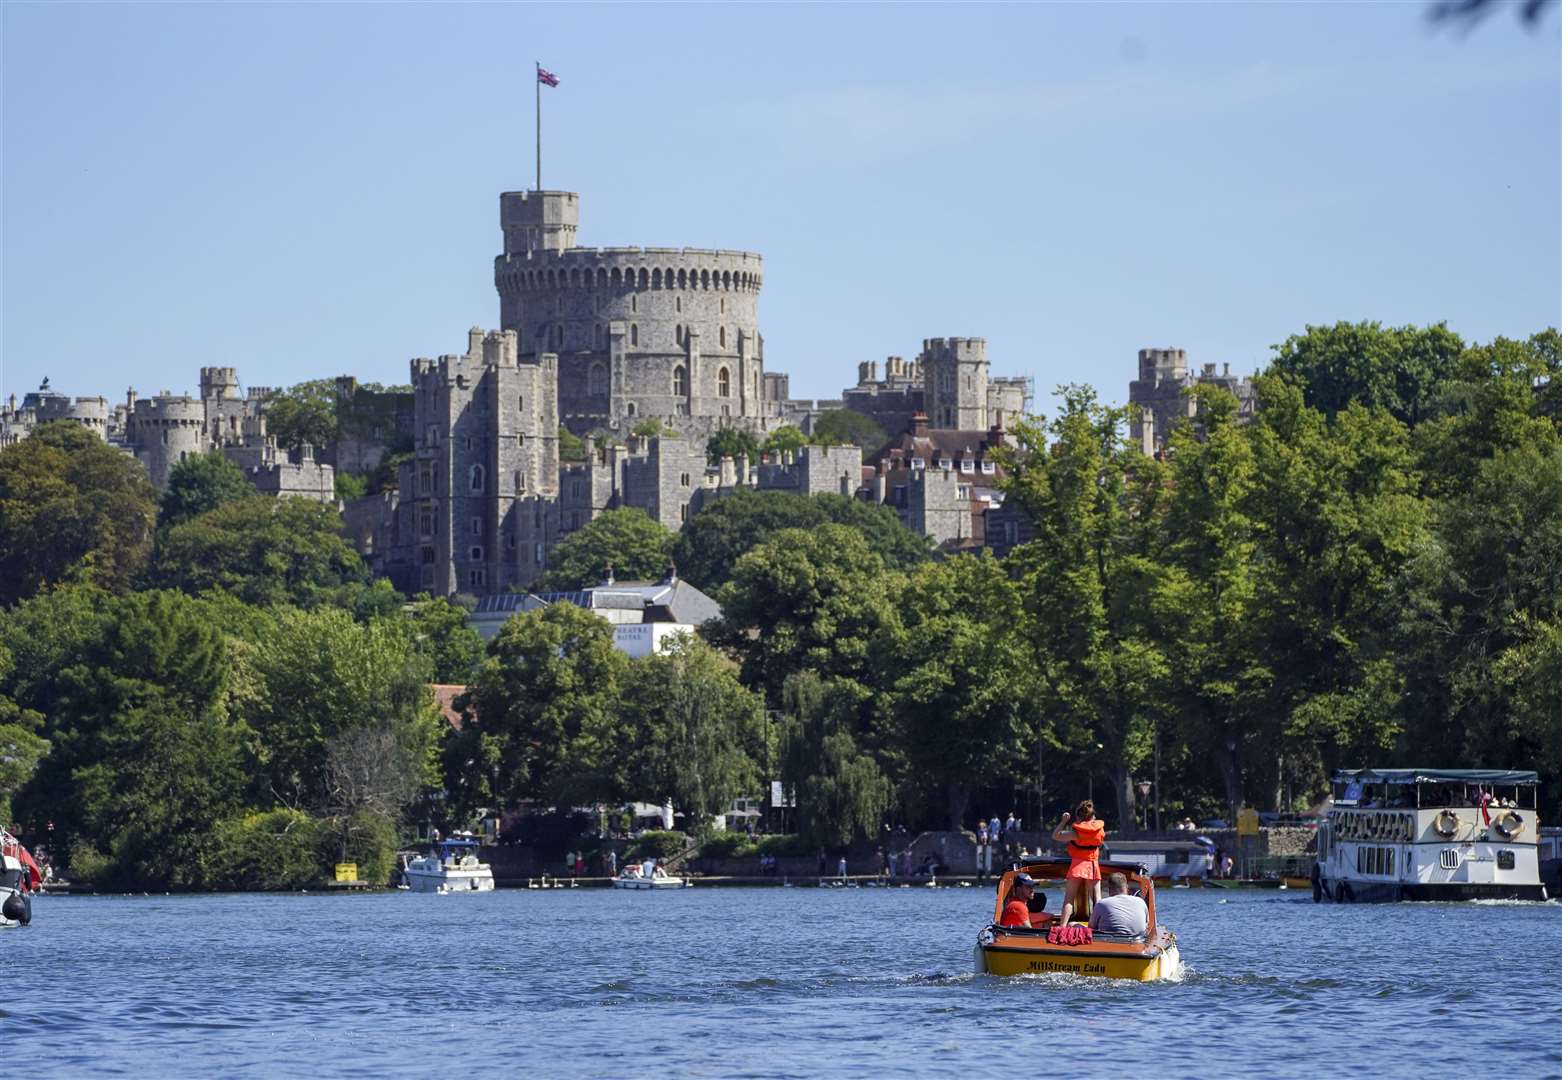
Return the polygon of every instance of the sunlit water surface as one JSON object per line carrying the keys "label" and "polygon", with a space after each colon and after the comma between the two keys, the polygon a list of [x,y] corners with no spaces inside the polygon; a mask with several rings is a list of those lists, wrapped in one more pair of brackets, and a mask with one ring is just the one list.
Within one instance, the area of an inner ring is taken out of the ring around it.
{"label": "sunlit water surface", "polygon": [[971,975],[973,939],[993,910],[987,889],[698,889],[656,894],[581,889],[444,896],[411,894],[41,898],[31,928],[0,930],[8,977],[0,1003],[0,1044],[18,1075],[297,1076],[522,1074],[554,1077],[948,1075],[1515,1077],[1562,1076],[1562,904],[1317,906],[1302,892],[1162,890],[1161,915],[1180,937],[1187,972],[1180,983],[1130,984],[1058,974],[1005,980]]}

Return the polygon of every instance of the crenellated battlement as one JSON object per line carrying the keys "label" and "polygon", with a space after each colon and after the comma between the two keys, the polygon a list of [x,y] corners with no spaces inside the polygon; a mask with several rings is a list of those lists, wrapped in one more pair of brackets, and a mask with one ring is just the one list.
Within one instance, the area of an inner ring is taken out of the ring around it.
{"label": "crenellated battlement", "polygon": [[561,253],[552,253],[541,259],[516,259],[500,255],[495,262],[495,283],[502,294],[555,291],[565,289],[658,290],[690,290],[758,293],[762,286],[762,259],[758,254],[700,249],[576,249]]}

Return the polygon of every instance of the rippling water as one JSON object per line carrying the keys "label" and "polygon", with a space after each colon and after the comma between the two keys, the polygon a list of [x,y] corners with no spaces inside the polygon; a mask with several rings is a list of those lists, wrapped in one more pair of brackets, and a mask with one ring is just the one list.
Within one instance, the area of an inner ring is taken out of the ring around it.
{"label": "rippling water", "polygon": [[1178,934],[1187,971],[1181,983],[1131,984],[1057,974],[1004,980],[971,975],[973,939],[993,910],[987,889],[700,889],[654,894],[588,889],[443,896],[414,894],[40,898],[32,927],[0,931],[8,977],[0,1002],[0,1040],[18,1075],[421,1075],[531,1072],[543,1076],[845,1076],[882,1068],[890,1074],[1007,1073],[1119,1076],[1562,1076],[1562,904],[1316,906],[1302,892],[1162,890],[1160,915]]}

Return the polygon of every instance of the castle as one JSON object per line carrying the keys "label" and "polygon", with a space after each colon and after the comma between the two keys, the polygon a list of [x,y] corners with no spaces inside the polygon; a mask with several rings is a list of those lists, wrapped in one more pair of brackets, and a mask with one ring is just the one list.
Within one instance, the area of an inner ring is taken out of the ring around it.
{"label": "castle", "polygon": [[1130,382],[1129,403],[1138,408],[1130,435],[1146,455],[1154,455],[1165,450],[1171,430],[1179,420],[1195,418],[1198,401],[1186,392],[1197,385],[1215,385],[1232,394],[1238,400],[1238,417],[1243,423],[1251,419],[1257,407],[1256,389],[1250,377],[1232,376],[1229,362],[1218,375],[1215,363],[1205,363],[1197,374],[1190,372],[1185,349],[1174,348],[1147,348],[1138,351],[1138,378]]}
{"label": "castle", "polygon": [[130,388],[123,403],[111,407],[103,397],[70,398],[44,387],[27,394],[19,404],[12,394],[0,412],[0,448],[21,440],[37,425],[57,420],[74,421],[137,458],[146,468],[149,480],[160,491],[166,488],[172,467],[191,456],[218,450],[235,463],[262,495],[304,497],[325,503],[334,500],[334,468],[314,460],[313,449],[305,444],[296,460],[279,448],[274,437],[267,435],[263,408],[271,389],[253,386],[241,395],[236,369],[229,367],[201,368],[198,398],[166,392],[142,399]]}
{"label": "castle", "polygon": [[[991,379],[981,338],[928,338],[916,363],[895,366],[896,385],[870,405],[877,365],[861,369],[862,411],[897,431],[931,415],[962,447],[961,465],[938,455],[931,470],[915,451],[890,455],[865,471],[862,448],[807,446],[771,461],[705,460],[707,438],[726,427],[761,435],[791,421],[809,429],[821,406],[787,399],[788,376],[765,370],[757,302],[763,279],[761,256],[748,252],[683,248],[592,248],[576,246],[581,201],[575,192],[531,191],[500,194],[503,252],[494,261],[494,280],[500,303],[500,330],[469,330],[465,353],[411,361],[415,450],[400,471],[397,490],[348,502],[344,508],[348,532],[376,568],[404,592],[492,594],[525,587],[546,571],[549,552],[560,540],[608,509],[633,506],[674,531],[707,504],[743,487],[874,498],[897,506],[906,522],[951,546],[968,546],[979,539],[972,524],[994,500],[973,494],[972,447],[1002,437],[1002,416],[1024,412],[1029,387],[1024,379]],[[560,462],[559,429],[594,442],[586,462]]]}

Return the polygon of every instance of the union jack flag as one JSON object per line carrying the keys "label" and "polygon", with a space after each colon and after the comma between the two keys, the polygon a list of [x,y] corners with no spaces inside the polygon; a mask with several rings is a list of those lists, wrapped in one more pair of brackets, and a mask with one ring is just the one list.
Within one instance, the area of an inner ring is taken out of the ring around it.
{"label": "union jack flag", "polygon": [[556,88],[559,84],[559,78],[548,70],[539,68],[537,70],[537,78],[540,83]]}

